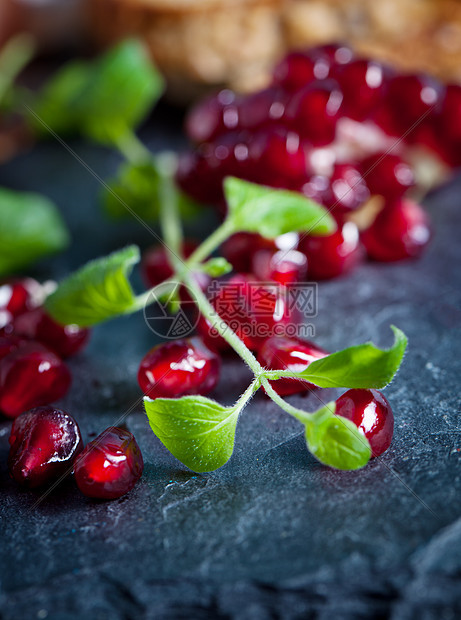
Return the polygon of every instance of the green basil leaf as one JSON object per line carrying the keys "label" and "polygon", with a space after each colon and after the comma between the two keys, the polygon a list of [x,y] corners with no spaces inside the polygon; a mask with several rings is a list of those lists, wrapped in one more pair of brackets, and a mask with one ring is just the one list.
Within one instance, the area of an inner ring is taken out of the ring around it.
{"label": "green basil leaf", "polygon": [[223,257],[216,257],[210,259],[205,263],[200,266],[200,270],[214,278],[220,277],[229,273],[233,270],[233,266]]}
{"label": "green basil leaf", "polygon": [[134,264],[138,263],[140,258],[139,248],[135,246],[129,246],[106,257],[94,260],[90,262],[61,282],[56,290],[46,299],[45,306],[49,313],[61,324],[76,324],[82,327],[88,327],[117,316],[136,310],[136,299],[128,279]]}
{"label": "green basil leaf", "polygon": [[161,179],[155,163],[148,162],[140,164],[123,164],[118,171],[117,177],[107,182],[111,191],[104,189],[102,195],[103,205],[107,213],[112,217],[116,219],[131,217],[133,211],[144,220],[157,220],[159,215],[159,194]]}
{"label": "green basil leaf", "polygon": [[87,86],[82,94],[83,132],[92,138],[105,143],[110,143],[128,130],[132,130],[140,123],[163,92],[164,86],[163,79],[152,63],[143,44],[136,40],[128,40],[121,43],[97,60],[93,66]]}
{"label": "green basil leaf", "polygon": [[236,231],[257,232],[267,238],[274,238],[285,233],[306,231],[314,235],[326,235],[335,231],[336,227],[335,221],[325,208],[297,192],[275,189],[256,184],[233,177],[227,177],[224,181],[224,191],[228,207],[228,218]]}
{"label": "green basil leaf", "polygon": [[170,452],[185,465],[196,472],[206,472],[215,470],[224,465],[232,455],[238,414],[238,409],[234,407],[224,407],[212,400],[201,396],[186,396],[179,399],[167,399],[159,398],[152,400],[146,397],[144,400],[146,413],[152,430]]}
{"label": "green basil leaf", "polygon": [[31,193],[21,193],[0,187],[0,275],[4,275],[23,267],[46,255],[58,252],[66,248],[69,243],[69,234],[58,210],[52,202],[43,196]]}
{"label": "green basil leaf", "polygon": [[353,422],[341,416],[334,415],[336,404],[331,402],[314,414],[317,420],[306,425],[305,435],[308,448],[313,455],[322,463],[331,467],[342,470],[354,470],[364,467],[371,457],[371,449],[368,441]]}
{"label": "green basil leaf", "polygon": [[408,340],[404,333],[395,326],[391,326],[395,337],[393,346],[388,349],[380,349],[371,343],[367,343],[347,348],[329,355],[313,362],[302,372],[293,374],[293,377],[302,379],[321,387],[365,388],[382,388],[390,383],[400,366],[405,352]]}

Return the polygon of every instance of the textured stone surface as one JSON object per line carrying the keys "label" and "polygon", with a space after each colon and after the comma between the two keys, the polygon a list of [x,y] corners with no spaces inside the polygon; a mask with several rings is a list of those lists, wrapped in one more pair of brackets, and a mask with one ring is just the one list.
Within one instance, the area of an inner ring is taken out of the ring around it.
{"label": "textured stone surface", "polygon": [[[126,422],[140,444],[146,465],[142,480],[128,496],[112,502],[93,502],[81,496],[70,479],[36,506],[37,494],[20,491],[8,477],[6,462],[10,422],[0,421],[0,461],[2,552],[0,567],[0,617],[4,620],[21,618],[90,619],[163,618],[346,618],[449,619],[461,616],[461,429],[459,417],[461,318],[460,179],[425,200],[435,224],[435,241],[421,261],[390,265],[367,265],[349,277],[319,286],[320,315],[314,320],[318,345],[332,350],[371,339],[384,346],[391,342],[390,323],[396,324],[409,335],[410,344],[403,368],[386,392],[396,415],[395,441],[384,457],[356,473],[339,473],[320,466],[306,451],[300,426],[260,394],[242,415],[238,428],[235,452],[230,462],[218,472],[196,476],[176,461],[150,431],[140,405],[136,376],[138,361],[156,341],[139,315],[113,321],[96,329],[88,350],[71,362],[75,380],[70,394],[62,404],[76,417],[87,440],[131,410]],[[59,145],[50,141],[0,169],[0,184],[43,192],[59,203],[72,230],[75,245],[63,256],[43,263],[37,275],[60,277],[84,261],[134,241],[146,248],[150,235],[135,222],[114,225],[105,221],[97,202],[98,182]],[[225,364],[216,398],[229,403],[245,388],[248,377],[240,362],[230,359]],[[115,154],[80,143],[71,144],[79,154],[102,178],[114,173],[118,160]],[[163,118],[144,135],[153,147],[180,144],[175,121]],[[312,409],[320,405],[315,395],[291,397],[291,402]],[[198,227],[209,226],[206,216]]]}

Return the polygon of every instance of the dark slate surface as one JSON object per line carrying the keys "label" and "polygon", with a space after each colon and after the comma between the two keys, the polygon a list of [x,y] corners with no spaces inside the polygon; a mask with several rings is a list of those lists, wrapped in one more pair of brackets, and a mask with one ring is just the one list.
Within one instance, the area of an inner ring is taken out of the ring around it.
{"label": "dark slate surface", "polygon": [[[141,445],[146,465],[142,480],[128,496],[109,503],[96,503],[81,496],[70,479],[36,507],[37,494],[20,491],[8,477],[6,462],[10,422],[0,421],[0,461],[2,552],[0,571],[0,618],[101,619],[162,618],[388,618],[405,619],[459,618],[461,614],[461,431],[459,415],[461,316],[460,263],[461,179],[430,195],[426,202],[435,222],[434,243],[421,261],[394,265],[366,265],[350,277],[321,285],[319,295],[320,312],[315,322],[317,343],[332,350],[370,339],[384,346],[392,341],[388,327],[392,322],[406,331],[411,342],[402,370],[386,392],[397,416],[394,443],[385,456],[358,473],[339,473],[320,466],[306,451],[299,425],[261,395],[243,412],[238,429],[235,453],[229,463],[218,472],[196,476],[177,462],[151,433],[141,409],[136,378],[138,361],[156,341],[140,315],[117,320],[96,329],[90,347],[71,363],[75,379],[71,393],[62,404],[78,419],[86,440],[132,410],[126,423]],[[97,203],[98,182],[58,144],[48,142],[0,169],[0,184],[46,193],[60,205],[73,233],[74,245],[64,256],[42,263],[37,275],[59,277],[82,262],[132,241],[148,246],[150,236],[135,223],[116,225],[105,222]],[[230,403],[245,386],[248,378],[239,361],[230,359],[225,364],[216,397]],[[114,154],[77,142],[71,146],[103,178],[113,173],[119,158]],[[180,145],[176,120],[161,119],[144,134],[154,148]],[[316,409],[318,401],[314,396],[291,398],[295,404]],[[209,216],[197,224],[205,230]]]}

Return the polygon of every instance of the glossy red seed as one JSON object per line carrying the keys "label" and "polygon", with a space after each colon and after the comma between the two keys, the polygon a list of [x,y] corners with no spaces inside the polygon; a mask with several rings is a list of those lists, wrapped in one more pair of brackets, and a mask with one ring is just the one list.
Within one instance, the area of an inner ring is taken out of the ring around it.
{"label": "glossy red seed", "polygon": [[14,421],[9,439],[10,447],[8,463],[11,476],[20,484],[32,488],[56,481],[64,475],[71,473],[72,465],[76,457],[83,450],[83,444],[79,428],[74,418],[65,411],[48,406],[42,406],[22,414]]}
{"label": "glossy red seed", "polygon": [[138,382],[143,392],[152,399],[162,397],[169,398],[178,398],[182,396],[199,394],[204,396],[214,389],[219,379],[220,363],[219,357],[204,344],[200,338],[193,338],[168,342],[158,345],[149,351],[142,360],[138,372]]}
{"label": "glossy red seed", "polygon": [[[251,275],[237,274],[225,282],[217,282],[215,290],[211,295],[210,301],[222,321],[231,328],[250,349],[257,350],[266,339],[275,334],[283,335],[288,325],[292,326],[300,321],[299,313],[294,309],[289,307],[288,300],[281,287],[275,286],[268,286],[259,282]],[[214,339],[216,344],[213,348],[223,350],[228,348],[222,338],[211,327],[207,320],[203,320],[198,323],[197,327],[200,334],[210,342]]]}
{"label": "glossy red seed", "polygon": [[252,272],[258,280],[265,281],[273,281],[286,286],[295,283],[304,281],[307,275],[307,259],[305,255],[296,250],[280,250],[275,252],[270,250],[259,250],[254,254],[252,264]]}
{"label": "glossy red seed", "polygon": [[[274,336],[265,341],[259,350],[258,355],[258,360],[263,367],[273,370],[289,370],[293,372],[301,372],[306,369],[311,362],[326,356],[329,353],[318,347],[312,343],[298,338],[291,338],[278,336]],[[270,382],[277,393],[283,396],[306,391],[315,387],[311,384],[307,382],[288,378],[285,378]]]}
{"label": "glossy red seed", "polygon": [[362,389],[350,389],[336,401],[336,414],[346,418],[354,423],[368,440],[370,444],[373,458],[382,454],[389,448],[392,440],[394,425],[394,417],[390,404],[381,392],[373,389],[368,390]]}
{"label": "glossy red seed", "polygon": [[[223,199],[222,184],[222,179],[221,175],[217,175],[215,171],[210,165],[205,152],[201,150],[186,152],[179,157],[178,168],[176,175],[176,181],[179,187],[188,195],[199,202],[206,204],[215,205]],[[208,150],[212,148],[210,145],[206,145]]]}
{"label": "glossy red seed", "polygon": [[333,71],[333,77],[338,81],[344,97],[342,113],[346,116],[358,121],[362,121],[368,118],[372,112],[382,100],[386,92],[386,82],[385,69],[380,63],[363,59],[357,59],[338,67],[336,71]]}
{"label": "glossy red seed", "polygon": [[234,234],[225,241],[221,246],[221,253],[232,265],[235,271],[243,273],[249,273],[252,269],[252,258],[256,251],[263,250],[275,250],[276,246],[275,242],[264,238],[256,233],[250,233],[243,232]]}
{"label": "glossy red seed", "polygon": [[89,443],[75,461],[74,473],[76,482],[81,492],[88,497],[100,499],[117,499],[130,491],[142,475],[144,465],[142,455],[134,436],[129,431],[112,426],[102,433],[94,440]]}
{"label": "glossy red seed", "polygon": [[360,244],[358,231],[356,225],[351,222],[347,222],[331,235],[322,237],[320,236],[311,236],[301,237],[299,248],[307,257],[308,265],[308,278],[315,280],[320,280],[333,278],[347,273],[354,269],[361,261],[363,257],[363,253]]}
{"label": "glossy red seed", "polygon": [[307,140],[314,146],[322,146],[333,142],[336,134],[336,124],[340,114],[343,96],[336,81],[330,80],[314,82],[296,93],[287,105],[286,119],[290,127],[298,132],[302,139]]}
{"label": "glossy red seed", "polygon": [[447,86],[445,99],[443,101],[441,113],[439,116],[439,142],[444,159],[452,166],[461,166],[461,86],[456,84],[451,84]]}
{"label": "glossy red seed", "polygon": [[13,335],[9,336],[0,336],[0,361],[8,354],[29,343],[29,341]]}
{"label": "glossy red seed", "polygon": [[53,353],[38,343],[29,342],[4,357],[0,362],[0,411],[9,417],[13,418],[32,408],[51,403],[59,399],[65,395],[70,387],[71,379],[70,373],[66,365]]}
{"label": "glossy red seed", "polygon": [[39,307],[21,314],[15,318],[10,327],[5,330],[7,334],[9,333],[36,341],[41,343],[61,357],[66,358],[76,354],[84,348],[88,342],[90,335],[90,330],[85,328],[81,328],[76,325],[69,325],[63,326],[54,321],[42,307]]}
{"label": "glossy red seed", "polygon": [[354,210],[363,205],[370,196],[370,192],[366,182],[362,175],[356,167],[350,164],[335,164],[330,181],[330,197],[324,195],[323,200],[323,204],[332,210],[332,214],[342,216]]}
{"label": "glossy red seed", "polygon": [[385,262],[390,262],[420,256],[431,239],[431,229],[429,216],[419,205],[409,199],[403,199],[385,207],[378,215],[372,226],[362,233],[361,238],[369,256],[375,260]]}
{"label": "glossy red seed", "polygon": [[294,92],[305,86],[314,80],[318,80],[325,79],[328,75],[330,67],[330,60],[326,54],[299,51],[288,54],[274,69],[274,84],[281,86],[287,91]]}
{"label": "glossy red seed", "polygon": [[249,146],[249,157],[252,166],[250,180],[274,187],[287,187],[294,181],[304,178],[308,169],[304,147],[298,134],[281,126],[275,126],[257,132]]}
{"label": "glossy red seed", "polygon": [[191,109],[186,118],[185,125],[186,132],[190,139],[197,143],[208,142],[227,131],[237,128],[238,124],[238,99],[233,91],[226,89],[216,94],[204,99]]}
{"label": "glossy red seed", "polygon": [[400,157],[391,153],[377,153],[366,158],[361,165],[362,174],[364,175],[371,194],[384,196],[387,200],[393,200],[401,197],[410,189],[415,186],[415,178],[412,168]]}
{"label": "glossy red seed", "polygon": [[23,312],[35,306],[34,300],[40,293],[42,287],[38,282],[30,278],[14,279],[0,283],[0,312],[7,311],[14,317]]}
{"label": "glossy red seed", "polygon": [[238,106],[239,120],[239,129],[248,130],[254,130],[266,125],[276,123],[283,117],[288,97],[286,93],[279,87],[271,87],[251,94],[241,99]]}
{"label": "glossy red seed", "polygon": [[329,44],[321,45],[311,48],[310,52],[313,56],[320,57],[326,57],[332,66],[344,65],[350,63],[354,58],[354,54],[351,48],[343,43],[337,43],[335,44]]}

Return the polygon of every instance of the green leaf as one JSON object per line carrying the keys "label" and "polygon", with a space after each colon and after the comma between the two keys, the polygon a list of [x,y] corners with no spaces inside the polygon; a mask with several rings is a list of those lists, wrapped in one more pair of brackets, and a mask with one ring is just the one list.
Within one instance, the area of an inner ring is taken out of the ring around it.
{"label": "green leaf", "polygon": [[117,177],[107,182],[111,190],[104,189],[102,194],[103,204],[106,211],[110,216],[116,219],[131,217],[133,211],[144,220],[157,220],[159,215],[159,193],[161,180],[157,168],[153,162],[148,162],[141,164],[124,164],[120,167]]}
{"label": "green leaf", "polygon": [[121,43],[97,60],[91,71],[90,79],[82,95],[83,101],[83,131],[92,138],[102,142],[110,142],[129,130],[134,129],[143,119],[162,93],[164,88],[163,78],[153,65],[147,54],[146,48],[138,40],[128,40]]}
{"label": "green leaf", "polygon": [[368,441],[353,422],[343,417],[334,414],[336,406],[334,402],[330,402],[325,407],[313,414],[314,419],[306,425],[306,431],[305,435],[308,448],[313,455],[323,464],[342,470],[354,470],[364,467],[371,457],[371,449]]}
{"label": "green leaf", "polygon": [[75,324],[85,328],[117,316],[137,310],[136,299],[128,279],[134,264],[138,263],[140,258],[139,248],[135,246],[129,246],[124,249],[113,253],[106,257],[94,260],[90,262],[61,282],[55,292],[46,299],[45,306],[49,313],[61,324]]}
{"label": "green leaf", "polygon": [[216,278],[229,273],[233,270],[233,266],[223,257],[217,257],[209,259],[206,263],[200,265],[200,270],[214,278]]}
{"label": "green leaf", "polygon": [[143,45],[135,40],[128,40],[121,43],[91,63],[73,62],[66,65],[47,83],[37,98],[33,109],[39,119],[30,119],[40,134],[46,134],[47,130],[40,122],[41,120],[58,134],[83,133],[100,142],[112,144],[128,131],[133,130],[142,120],[163,92],[163,79],[151,62]]}
{"label": "green leaf", "polygon": [[400,366],[405,352],[408,340],[404,333],[395,326],[391,326],[395,337],[393,346],[388,349],[380,349],[375,346],[371,342],[347,348],[314,361],[303,371],[299,373],[293,373],[293,377],[302,379],[321,387],[365,388],[382,388],[390,383]]}
{"label": "green leaf", "polygon": [[196,472],[206,472],[215,470],[224,465],[232,455],[239,408],[235,407],[224,407],[212,400],[201,396],[186,396],[177,400],[159,398],[152,400],[147,397],[144,399],[146,412],[152,430],[170,452],[185,465]]}
{"label": "green leaf", "polygon": [[37,194],[29,193],[21,193],[6,189],[0,187],[0,275],[4,275],[19,269],[46,255],[58,252],[66,248],[69,243],[69,234],[56,206],[46,198]]}
{"label": "green leaf", "polygon": [[224,191],[229,211],[228,218],[236,231],[257,232],[267,238],[273,238],[288,232],[299,232],[304,231],[314,235],[328,235],[336,229],[335,221],[325,208],[297,192],[275,189],[253,183],[232,177],[227,177],[224,181]]}

